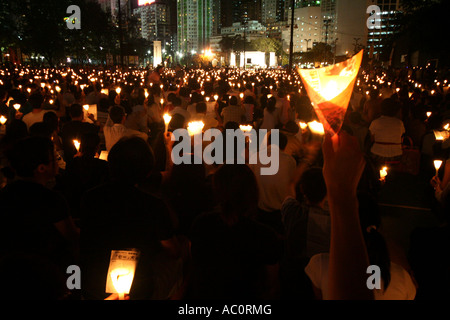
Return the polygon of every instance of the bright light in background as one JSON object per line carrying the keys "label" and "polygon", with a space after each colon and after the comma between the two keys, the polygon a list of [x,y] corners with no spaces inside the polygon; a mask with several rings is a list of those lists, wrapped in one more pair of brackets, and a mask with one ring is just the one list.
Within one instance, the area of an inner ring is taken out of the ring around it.
{"label": "bright light in background", "polygon": [[154,0],[138,0],[138,6],[140,6],[154,3],[156,1]]}

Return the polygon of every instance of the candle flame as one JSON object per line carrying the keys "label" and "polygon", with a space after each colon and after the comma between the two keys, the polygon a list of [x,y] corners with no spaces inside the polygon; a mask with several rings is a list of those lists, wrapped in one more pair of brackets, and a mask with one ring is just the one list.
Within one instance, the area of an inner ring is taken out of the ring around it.
{"label": "candle flame", "polygon": [[134,271],[131,270],[126,268],[117,268],[113,270],[112,270],[110,274],[114,287],[119,295],[122,294],[129,293],[134,277]]}
{"label": "candle flame", "polygon": [[436,170],[439,170],[443,162],[442,160],[434,160],[434,165]]}
{"label": "candle flame", "polygon": [[245,133],[251,132],[250,131],[254,128],[250,125],[240,125],[240,130],[244,132]]}
{"label": "candle flame", "polygon": [[77,153],[80,149],[80,144],[79,140],[74,139],[73,142],[75,147],[77,151]]}
{"label": "candle flame", "polygon": [[163,115],[164,121],[166,125],[169,124],[172,118],[172,116],[170,116],[170,115],[166,113],[166,114]]}
{"label": "candle flame", "polygon": [[322,123],[316,121],[312,121],[307,124],[312,133],[319,134],[319,135],[323,135],[325,134],[324,129],[324,127]]}
{"label": "candle flame", "polygon": [[2,115],[0,118],[0,124],[4,125],[6,123],[7,119],[6,117]]}
{"label": "candle flame", "polygon": [[203,121],[195,121],[193,122],[189,122],[187,128],[188,131],[190,136],[198,134],[202,132],[204,125]]}
{"label": "candle flame", "polygon": [[18,111],[20,109],[21,105],[19,104],[15,104],[13,105],[14,109]]}

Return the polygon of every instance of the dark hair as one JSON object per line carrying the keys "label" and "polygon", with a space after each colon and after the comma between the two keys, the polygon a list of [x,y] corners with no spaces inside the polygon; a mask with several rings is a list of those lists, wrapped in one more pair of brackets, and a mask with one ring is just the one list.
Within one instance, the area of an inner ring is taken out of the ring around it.
{"label": "dark hair", "polygon": [[100,144],[100,138],[98,134],[96,133],[87,133],[82,135],[80,141],[80,150],[83,155],[83,157],[87,157],[90,158],[94,157],[97,151]]}
{"label": "dark hair", "polygon": [[182,102],[180,98],[175,96],[172,100],[172,104],[175,106],[181,106]]}
{"label": "dark hair", "polygon": [[252,170],[247,165],[233,164],[223,164],[216,172],[213,177],[213,188],[215,196],[223,211],[223,216],[234,216],[238,218],[242,216],[253,217],[256,212],[258,206],[259,192],[256,178]]}
{"label": "dark hair", "polygon": [[122,122],[123,118],[125,115],[125,111],[123,107],[119,106],[115,105],[117,106],[112,106],[109,112],[110,119],[111,119],[114,124],[118,124]]}
{"label": "dark hair", "polygon": [[238,104],[238,100],[236,96],[232,96],[230,99],[230,105],[236,105]]}
{"label": "dark hair", "polygon": [[55,112],[46,112],[43,117],[43,122],[47,124],[50,128],[52,132],[56,131],[58,129],[58,125],[59,121],[58,116]]}
{"label": "dark hair", "polygon": [[44,101],[44,98],[42,94],[38,93],[35,93],[31,94],[28,100],[33,109],[39,109],[41,108]]}
{"label": "dark hair", "polygon": [[[285,134],[278,130],[279,136],[279,141],[278,146],[280,150],[284,150],[286,148],[288,141],[287,137]],[[273,143],[271,138],[272,134],[272,130],[269,134],[267,142],[269,146],[270,145]]]}
{"label": "dark hair", "polygon": [[323,175],[322,168],[316,167],[312,167],[314,168],[307,169],[302,175],[300,179],[299,184],[301,192],[309,202],[312,205],[316,205],[320,203],[325,197],[327,193],[327,189]]}
{"label": "dark hair", "polygon": [[275,111],[276,107],[276,98],[274,97],[272,97],[268,99],[267,107],[266,107],[269,113],[273,113]]}
{"label": "dark hair", "polygon": [[53,131],[51,127],[48,123],[42,122],[36,122],[31,126],[29,130],[30,136],[35,136],[46,137],[51,138]]}
{"label": "dark hair", "polygon": [[151,148],[145,140],[139,137],[132,136],[134,137],[125,137],[120,139],[110,150],[108,156],[108,162],[112,179],[131,184],[139,183],[144,181],[150,173],[154,166],[155,160],[153,152]]}
{"label": "dark hair", "polygon": [[32,136],[19,140],[13,145],[12,149],[7,152],[7,156],[12,168],[19,177],[26,177],[30,178],[34,176],[34,172],[40,164],[48,165],[52,159],[54,152],[54,145],[50,138],[39,136]]}
{"label": "dark hair", "polygon": [[196,105],[196,112],[199,113],[204,113],[208,110],[207,109],[206,103],[202,102],[198,102]]}
{"label": "dark hair", "polygon": [[72,104],[70,107],[70,116],[73,118],[78,118],[82,116],[83,114],[83,107],[79,104]]}
{"label": "dark hair", "polygon": [[399,111],[401,107],[399,103],[395,100],[392,98],[388,98],[384,100],[383,100],[381,104],[381,111],[382,115],[392,117],[396,116]]}
{"label": "dark hair", "polygon": [[[379,231],[381,223],[381,218],[377,201],[372,195],[363,192],[359,192],[358,195],[359,211],[360,223],[368,253],[370,264],[379,266],[381,271],[381,276],[384,283],[384,291],[388,287],[391,279],[390,268],[390,259],[387,245],[384,238]],[[367,229],[372,226],[375,228]]]}

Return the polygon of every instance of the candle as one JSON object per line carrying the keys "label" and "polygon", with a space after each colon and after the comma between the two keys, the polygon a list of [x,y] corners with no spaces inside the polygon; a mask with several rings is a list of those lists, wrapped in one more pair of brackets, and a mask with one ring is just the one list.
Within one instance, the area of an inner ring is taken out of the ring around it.
{"label": "candle", "polygon": [[77,151],[78,153],[80,148],[80,144],[79,140],[74,139],[73,142],[75,147]]}
{"label": "candle", "polygon": [[119,296],[119,300],[124,300],[125,293],[128,293],[131,287],[133,281],[134,275],[134,271],[127,268],[117,268],[113,270],[112,270],[110,274],[112,281],[113,285]]}
{"label": "candle", "polygon": [[253,127],[250,125],[240,125],[240,130],[244,132],[245,133],[249,133],[252,129]]}
{"label": "candle", "polygon": [[87,105],[83,105],[84,110],[87,111],[89,110],[89,105],[85,104]]}
{"label": "candle", "polygon": [[116,92],[119,96],[121,92],[121,88],[119,87],[117,89],[116,87]]}
{"label": "candle", "polygon": [[51,98],[49,101],[50,104],[53,104],[54,102]]}
{"label": "candle", "polygon": [[434,160],[434,164],[436,171],[436,176],[438,176],[438,173],[443,161],[441,160]]}
{"label": "candle", "polygon": [[55,87],[55,88],[58,93],[61,91],[61,88],[58,86]]}
{"label": "candle", "polygon": [[445,130],[449,130],[450,128],[450,123],[447,123],[444,127]]}
{"label": "candle", "polygon": [[240,95],[239,95],[242,100],[244,97],[244,93],[240,93]]}
{"label": "candle", "polygon": [[168,130],[168,126],[172,118],[172,116],[170,116],[170,115],[166,113],[166,114],[163,115],[164,120],[165,124],[165,131],[167,134]]}
{"label": "candle", "polygon": [[217,94],[215,95],[214,96],[214,100],[217,101],[219,97]]}
{"label": "candle", "polygon": [[206,102],[209,102],[210,98],[211,97],[207,97],[205,98]]}
{"label": "candle", "polygon": [[20,109],[21,105],[19,104],[14,104],[13,106],[16,111],[18,111]]}
{"label": "candle", "polygon": [[323,135],[325,134],[324,129],[324,127],[322,123],[316,121],[312,121],[307,124],[312,133],[318,134],[319,135]]}
{"label": "candle", "polygon": [[189,135],[191,136],[202,133],[203,127],[204,127],[204,123],[201,121],[196,121],[192,122],[189,122],[187,128]]}
{"label": "candle", "polygon": [[3,125],[6,123],[7,119],[6,117],[2,115],[0,118],[0,124]]}
{"label": "candle", "polygon": [[387,167],[383,167],[380,171],[380,181],[385,181],[385,179],[388,173],[387,171],[388,169]]}
{"label": "candle", "polygon": [[428,118],[431,116],[432,112],[427,112],[426,114]]}
{"label": "candle", "polygon": [[160,100],[160,104],[163,105],[164,104],[164,100],[162,97]]}

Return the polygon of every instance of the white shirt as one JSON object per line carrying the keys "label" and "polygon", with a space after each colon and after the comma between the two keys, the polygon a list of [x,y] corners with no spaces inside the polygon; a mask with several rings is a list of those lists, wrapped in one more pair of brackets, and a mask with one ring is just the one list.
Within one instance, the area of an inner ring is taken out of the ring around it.
{"label": "white shirt", "polygon": [[43,122],[43,118],[45,113],[50,112],[54,112],[50,110],[42,110],[38,112],[36,112],[36,113],[32,111],[23,116],[22,121],[26,123],[27,127],[28,131],[29,130],[31,126],[35,123],[39,122]]}
{"label": "white shirt", "polygon": [[[387,289],[384,293],[382,281],[381,282],[381,289],[374,289],[375,300],[414,300],[416,293],[416,288],[409,273],[401,266],[391,262],[391,266],[390,271],[391,275],[391,279]],[[312,257],[305,269],[306,273],[315,287],[321,290],[323,300],[329,300],[328,285],[328,277],[329,253],[320,253]]]}
{"label": "white shirt", "polygon": [[369,129],[374,138],[374,143],[372,147],[371,152],[376,155],[384,157],[394,157],[402,155],[402,136],[405,132],[405,128],[402,121],[400,119],[393,117],[382,116],[372,121]]}
{"label": "white shirt", "polygon": [[[261,175],[261,167],[268,167],[275,164],[262,165],[258,160],[258,163],[249,165],[256,177],[258,182],[260,195],[259,204],[259,208],[265,211],[270,212],[280,210],[283,202],[289,194],[289,184],[296,170],[296,163],[293,157],[281,151],[276,147],[270,146],[272,152],[279,152],[278,172],[274,175]],[[250,158],[250,163],[254,162],[255,155]]]}
{"label": "white shirt", "polygon": [[105,124],[104,129],[105,143],[107,151],[109,152],[114,145],[118,141],[123,137],[126,136],[136,136],[140,137],[146,141],[147,141],[148,137],[147,134],[131,129],[125,127],[124,125],[120,124],[113,124],[112,126],[106,125]]}

